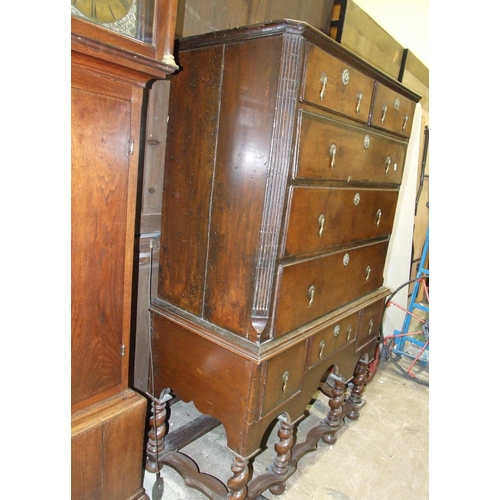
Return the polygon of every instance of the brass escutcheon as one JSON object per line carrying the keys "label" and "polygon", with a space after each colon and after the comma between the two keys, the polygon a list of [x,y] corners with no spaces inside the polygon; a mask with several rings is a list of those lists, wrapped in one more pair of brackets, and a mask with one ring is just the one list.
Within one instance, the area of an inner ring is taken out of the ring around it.
{"label": "brass escutcheon", "polygon": [[341,78],[343,84],[346,85],[348,84],[350,76],[349,71],[347,68],[343,70]]}

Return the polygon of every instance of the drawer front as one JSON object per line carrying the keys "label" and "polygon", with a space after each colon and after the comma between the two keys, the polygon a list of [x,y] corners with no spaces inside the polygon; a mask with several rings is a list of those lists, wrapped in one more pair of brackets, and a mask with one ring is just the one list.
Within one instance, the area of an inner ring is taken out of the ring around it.
{"label": "drawer front", "polygon": [[310,340],[307,361],[307,367],[308,369],[327,358],[341,347],[354,339],[356,334],[359,312],[357,312],[314,335]]}
{"label": "drawer front", "polygon": [[360,349],[369,342],[378,337],[379,331],[384,310],[385,298],[368,306],[362,311],[357,334],[356,350]]}
{"label": "drawer front", "polygon": [[309,46],[303,91],[303,100],[329,109],[364,123],[368,122],[370,107],[374,85],[374,80],[366,76],[324,51],[314,46]]}
{"label": "drawer front", "polygon": [[333,253],[283,267],[279,294],[276,311],[275,336],[280,336],[357,298],[373,291],[380,287],[383,282],[383,272],[388,244],[388,240]]}
{"label": "drawer front", "polygon": [[306,342],[304,341],[277,355],[267,362],[267,368],[265,376],[262,415],[264,416],[299,391],[304,371],[306,351]]}
{"label": "drawer front", "polygon": [[373,125],[404,136],[409,137],[411,133],[412,123],[416,104],[408,99],[402,96],[379,83],[377,83],[374,100],[371,123]]}
{"label": "drawer front", "polygon": [[400,184],[402,176],[407,143],[386,136],[377,132],[345,123],[303,110],[299,114],[301,119],[297,164],[297,178],[348,181],[361,181],[386,182]]}
{"label": "drawer front", "polygon": [[335,245],[390,235],[392,227],[398,196],[398,190],[388,190],[339,188],[293,187],[292,192],[285,251],[285,255],[290,256],[329,248]]}

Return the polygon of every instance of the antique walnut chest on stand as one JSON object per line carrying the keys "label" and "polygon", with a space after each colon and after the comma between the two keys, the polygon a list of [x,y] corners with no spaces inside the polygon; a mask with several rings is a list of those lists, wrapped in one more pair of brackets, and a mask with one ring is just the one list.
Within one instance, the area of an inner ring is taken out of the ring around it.
{"label": "antique walnut chest on stand", "polygon": [[[321,439],[332,444],[344,418],[358,419],[368,365],[374,354],[385,298],[390,291],[383,286],[383,273],[415,107],[420,97],[304,22],[284,20],[181,39],[178,54],[180,70],[172,79],[164,179],[158,294],[151,307],[154,395],[158,403],[148,446],[148,470],[155,471],[165,463],[188,472],[188,459],[177,453],[165,453],[165,388],[224,424],[228,447],[234,452],[233,475],[225,485],[215,478],[195,473],[189,481],[212,498],[254,499],[267,489],[281,494],[300,457]],[[305,408],[329,373],[332,380],[330,410],[321,425],[311,432],[304,443],[293,444],[293,426],[303,417]],[[275,459],[265,474],[250,479],[249,462],[259,452],[265,431],[277,418],[280,422]]]}

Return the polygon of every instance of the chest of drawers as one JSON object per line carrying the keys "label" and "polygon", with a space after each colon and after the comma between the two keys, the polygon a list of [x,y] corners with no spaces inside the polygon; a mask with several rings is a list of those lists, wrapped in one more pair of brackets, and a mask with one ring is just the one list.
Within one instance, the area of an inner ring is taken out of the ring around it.
{"label": "chest of drawers", "polygon": [[[181,399],[194,402],[199,410],[220,420],[226,430],[228,446],[235,454],[232,477],[227,484],[227,498],[255,498],[267,488],[279,493],[305,447],[293,448],[286,432],[301,418],[314,392],[330,372],[336,381],[332,392],[331,409],[318,436],[331,443],[344,416],[358,418],[367,364],[373,356],[384,302],[389,290],[383,287],[383,273],[417,96],[304,22],[279,21],[183,39],[179,48],[180,72],[172,78],[164,180],[158,292],[153,304],[153,370],[156,398],[168,387]],[[268,476],[249,480],[248,461],[259,451],[264,432],[277,417],[281,422],[282,441]],[[147,449],[157,452],[161,445],[156,438]],[[353,383],[350,396],[344,396],[348,381]]]}

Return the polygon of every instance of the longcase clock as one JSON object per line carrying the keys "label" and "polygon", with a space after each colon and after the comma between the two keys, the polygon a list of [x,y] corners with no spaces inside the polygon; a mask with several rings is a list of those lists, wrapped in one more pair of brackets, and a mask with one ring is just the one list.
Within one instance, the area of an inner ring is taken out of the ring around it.
{"label": "longcase clock", "polygon": [[71,229],[72,265],[72,499],[113,500],[143,500],[148,498],[142,486],[143,447],[147,400],[130,388],[129,374],[131,349],[130,338],[132,307],[132,276],[138,173],[143,111],[144,90],[149,81],[164,78],[177,69],[172,52],[178,0],[71,0],[72,20],[72,96],[71,111],[72,144]]}

